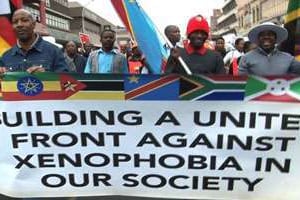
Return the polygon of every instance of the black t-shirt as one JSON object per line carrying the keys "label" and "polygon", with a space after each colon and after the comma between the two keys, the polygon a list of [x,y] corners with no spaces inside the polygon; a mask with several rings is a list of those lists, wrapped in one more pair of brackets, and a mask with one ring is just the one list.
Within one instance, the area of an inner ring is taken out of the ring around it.
{"label": "black t-shirt", "polygon": [[[190,54],[189,55],[185,48],[179,48],[179,51],[182,58],[193,74],[225,74],[225,70],[223,60],[220,54],[216,52],[209,49],[202,55],[196,52],[194,52]],[[177,59],[170,56],[167,62],[166,69],[166,73],[175,73],[186,74],[185,70]]]}

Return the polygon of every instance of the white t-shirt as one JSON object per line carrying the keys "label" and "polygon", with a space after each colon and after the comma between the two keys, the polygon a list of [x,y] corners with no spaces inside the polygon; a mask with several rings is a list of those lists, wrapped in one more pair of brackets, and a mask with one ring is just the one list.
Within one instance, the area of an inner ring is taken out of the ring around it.
{"label": "white t-shirt", "polygon": [[231,63],[234,58],[238,58],[243,55],[244,55],[244,53],[239,51],[235,49],[236,50],[233,50],[227,53],[223,59],[225,65],[230,64],[231,64]]}

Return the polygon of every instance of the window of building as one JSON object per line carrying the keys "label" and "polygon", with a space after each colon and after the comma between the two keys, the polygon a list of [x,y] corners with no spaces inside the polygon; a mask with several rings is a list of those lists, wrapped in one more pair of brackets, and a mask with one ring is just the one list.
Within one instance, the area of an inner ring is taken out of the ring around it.
{"label": "window of building", "polygon": [[70,22],[67,20],[66,19],[55,16],[54,15],[46,14],[46,21],[47,25],[55,27],[61,29],[66,30],[70,30]]}
{"label": "window of building", "polygon": [[[65,30],[70,30],[70,24],[69,20],[62,18],[46,13],[46,24],[53,27]],[[33,16],[36,19],[40,19],[40,15],[39,11],[33,8],[26,6],[23,7],[30,12]]]}
{"label": "window of building", "polygon": [[258,22],[260,20],[260,16],[259,7],[257,5],[256,10],[256,18]]}
{"label": "window of building", "polygon": [[255,9],[252,9],[252,22],[255,23],[256,21],[255,16],[256,18],[256,14]]}
{"label": "window of building", "polygon": [[109,25],[104,25],[103,28],[105,30],[110,30],[111,28],[111,26]]}
{"label": "window of building", "polygon": [[68,7],[68,0],[55,0],[56,2],[64,6]]}
{"label": "window of building", "polygon": [[40,14],[39,11],[30,7],[26,6],[23,7],[30,12],[33,16],[33,18],[37,20],[38,22],[40,18]]}
{"label": "window of building", "polygon": [[45,3],[46,1],[46,7],[50,7],[50,0],[46,0]]}

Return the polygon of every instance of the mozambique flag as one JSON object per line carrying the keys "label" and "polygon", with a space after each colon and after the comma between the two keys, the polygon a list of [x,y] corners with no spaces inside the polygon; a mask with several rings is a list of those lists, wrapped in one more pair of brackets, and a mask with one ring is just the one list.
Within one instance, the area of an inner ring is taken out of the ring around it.
{"label": "mozambique flag", "polygon": [[265,101],[286,102],[300,102],[300,77],[291,76],[279,77],[274,76],[266,77],[250,76],[247,82],[245,94],[245,101]]}
{"label": "mozambique flag", "polygon": [[16,37],[12,27],[11,20],[12,15],[16,9],[18,9],[22,7],[22,0],[1,0],[0,9],[0,56],[7,50],[13,46],[16,42]]}
{"label": "mozambique flag", "polygon": [[125,96],[126,100],[179,100],[179,75],[168,75],[164,76],[156,75],[149,76],[143,75],[129,75],[125,77],[125,92],[126,92]]}
{"label": "mozambique flag", "polygon": [[200,75],[196,76],[181,76],[180,83],[180,99],[183,100],[195,100],[193,101],[202,100],[243,100],[244,96],[246,81],[246,77],[242,76],[205,76]]}
{"label": "mozambique flag", "polygon": [[2,96],[3,100],[11,101],[34,100],[53,100],[66,99],[77,93],[80,89],[81,90],[86,87],[84,84],[76,80],[71,75],[51,73],[42,73],[30,74],[23,72],[18,73],[8,73],[4,77],[1,83]]}
{"label": "mozambique flag", "polygon": [[125,100],[124,83],[123,75],[116,75],[86,74],[83,76],[78,74],[74,74],[73,77],[81,83],[85,85],[85,87],[72,96],[68,97],[68,99],[73,100],[80,100],[78,99],[85,100]]}
{"label": "mozambique flag", "polygon": [[288,30],[288,35],[289,33],[288,39],[284,42],[282,43],[281,48],[284,51],[288,52],[296,57],[296,59],[300,61],[300,1],[298,0],[289,0],[288,8],[287,13],[285,17],[285,23],[284,27]]}
{"label": "mozambique flag", "polygon": [[154,74],[160,74],[166,62],[167,58],[167,53],[164,47],[165,42],[163,38],[152,21],[145,12],[135,0],[111,0],[111,2],[119,16],[135,41],[137,42],[140,49],[145,56],[150,66],[150,71]]}

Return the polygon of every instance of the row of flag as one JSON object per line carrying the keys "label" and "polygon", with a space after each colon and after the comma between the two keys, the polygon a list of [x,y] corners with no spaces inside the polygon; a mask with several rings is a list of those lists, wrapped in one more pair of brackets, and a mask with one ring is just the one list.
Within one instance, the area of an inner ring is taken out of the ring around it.
{"label": "row of flag", "polygon": [[163,100],[170,101],[249,101],[253,100],[258,101],[300,102],[300,77],[290,76],[281,77],[235,76],[227,76],[179,75],[173,74],[161,76],[162,75],[112,75],[90,74],[81,75],[77,74],[60,74],[47,72],[45,73],[29,74],[24,72],[11,72],[4,76],[0,81],[0,95],[2,101],[17,101],[40,100],[144,100],[149,101],[154,100],[159,101]]}

